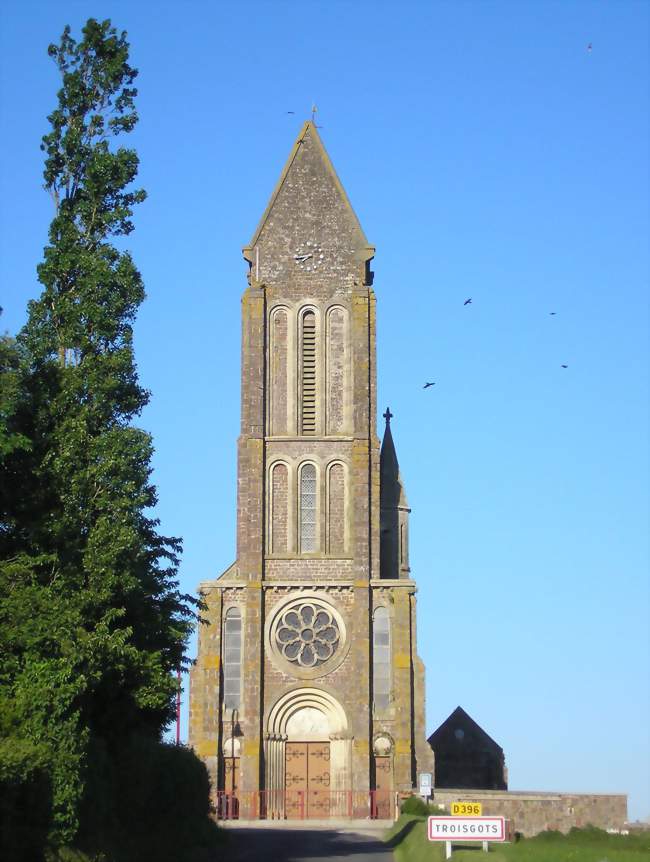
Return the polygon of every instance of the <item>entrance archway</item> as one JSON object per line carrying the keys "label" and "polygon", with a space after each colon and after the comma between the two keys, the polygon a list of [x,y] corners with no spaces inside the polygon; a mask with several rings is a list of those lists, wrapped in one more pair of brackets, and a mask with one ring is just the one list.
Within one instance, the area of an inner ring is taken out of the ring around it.
{"label": "entrance archway", "polygon": [[283,818],[321,817],[344,814],[348,806],[347,793],[351,788],[351,742],[346,714],[339,702],[327,692],[314,688],[299,688],[286,693],[278,699],[268,714],[264,744],[267,816]]}

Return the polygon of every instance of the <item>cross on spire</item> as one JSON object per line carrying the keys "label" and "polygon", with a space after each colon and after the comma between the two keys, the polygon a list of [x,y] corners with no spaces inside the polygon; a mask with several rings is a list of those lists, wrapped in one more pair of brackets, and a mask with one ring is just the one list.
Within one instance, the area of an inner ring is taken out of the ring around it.
{"label": "cross on spire", "polygon": [[390,407],[387,407],[386,411],[383,415],[384,419],[385,418],[387,426],[389,423],[390,425],[390,420],[393,416],[393,415],[390,411]]}

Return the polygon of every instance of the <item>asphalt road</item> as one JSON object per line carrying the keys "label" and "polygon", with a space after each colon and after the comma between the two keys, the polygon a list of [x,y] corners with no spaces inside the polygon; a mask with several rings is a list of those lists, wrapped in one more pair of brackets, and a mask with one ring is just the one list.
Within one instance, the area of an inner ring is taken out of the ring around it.
{"label": "asphalt road", "polygon": [[391,850],[377,838],[367,835],[332,829],[311,830],[307,829],[266,829],[245,828],[230,831],[228,845],[224,857],[230,862],[314,862],[325,859],[334,862],[393,862],[393,855]]}

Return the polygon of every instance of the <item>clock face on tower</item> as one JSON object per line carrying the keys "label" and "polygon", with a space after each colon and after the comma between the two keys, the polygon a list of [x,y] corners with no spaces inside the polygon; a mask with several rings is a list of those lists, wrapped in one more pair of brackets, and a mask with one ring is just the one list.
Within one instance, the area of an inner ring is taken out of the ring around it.
{"label": "clock face on tower", "polygon": [[316,270],[322,265],[324,258],[323,250],[317,242],[306,242],[297,247],[294,251],[293,258],[297,266],[306,271]]}

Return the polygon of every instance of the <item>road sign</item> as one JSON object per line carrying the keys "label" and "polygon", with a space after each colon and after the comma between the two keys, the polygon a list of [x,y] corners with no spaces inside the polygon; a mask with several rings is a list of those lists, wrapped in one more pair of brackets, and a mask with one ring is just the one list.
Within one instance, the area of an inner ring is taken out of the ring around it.
{"label": "road sign", "polygon": [[428,773],[420,773],[419,777],[420,793],[421,796],[426,796],[428,797],[432,795],[432,774]]}
{"label": "road sign", "polygon": [[454,816],[482,816],[482,807],[481,803],[475,802],[461,802],[459,801],[451,803],[450,813]]}
{"label": "road sign", "polygon": [[430,816],[428,820],[428,840],[433,841],[460,842],[458,841],[502,842],[506,841],[505,817],[488,817]]}

